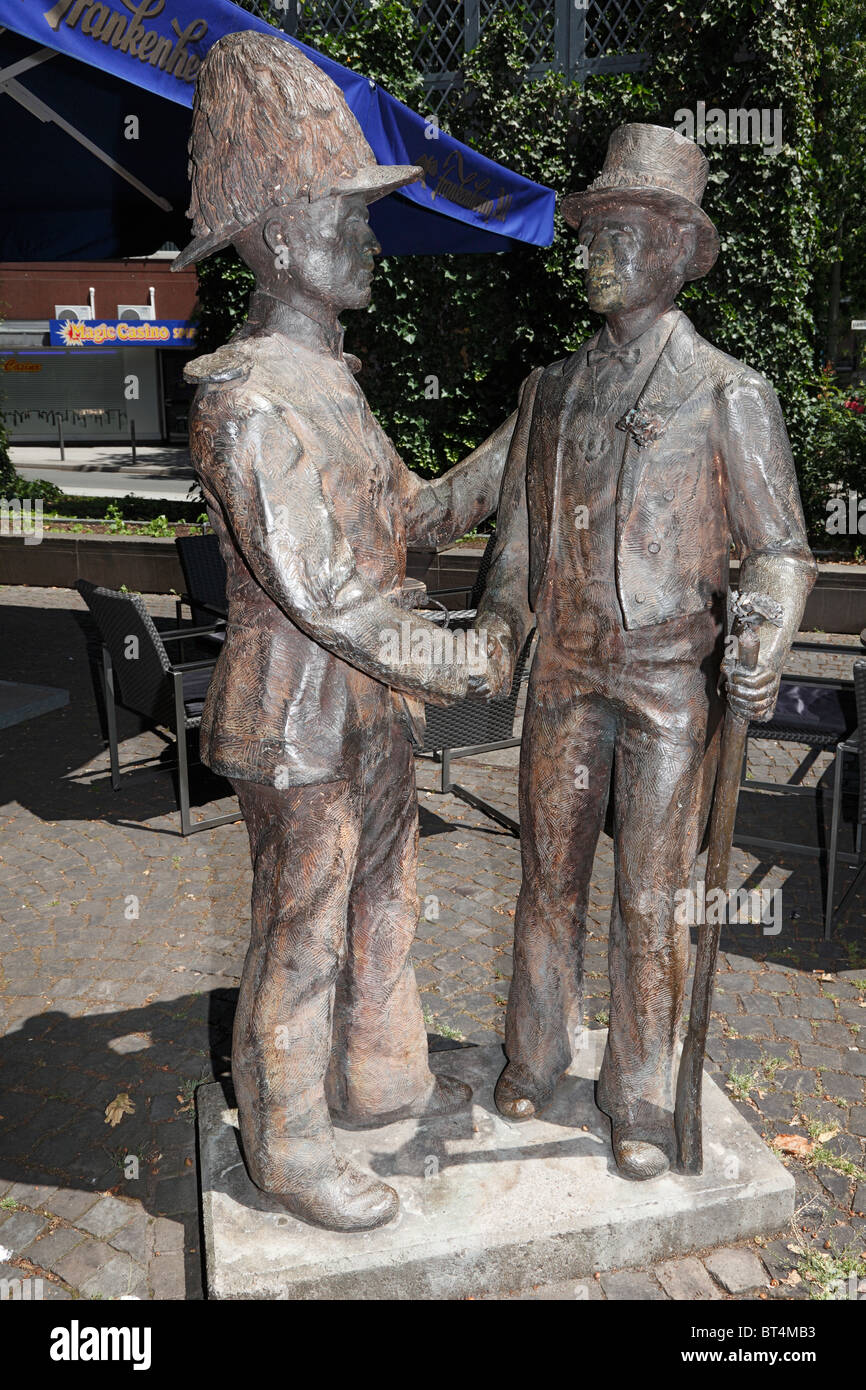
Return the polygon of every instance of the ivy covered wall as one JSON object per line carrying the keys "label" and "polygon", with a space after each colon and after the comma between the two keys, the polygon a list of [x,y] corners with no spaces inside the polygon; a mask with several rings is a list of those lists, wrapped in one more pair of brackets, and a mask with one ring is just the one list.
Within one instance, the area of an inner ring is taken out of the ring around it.
{"label": "ivy covered wall", "polygon": [[[765,373],[780,395],[794,446],[814,546],[826,547],[826,499],[831,485],[866,488],[866,417],[851,411],[823,368],[827,321],[815,324],[841,247],[838,225],[841,171],[833,179],[831,160],[843,161],[846,187],[866,185],[866,154],[855,129],[835,132],[827,107],[829,82],[845,88],[849,124],[861,72],[848,50],[859,39],[842,21],[852,0],[703,0],[701,7],[657,0],[646,15],[654,59],[645,73],[590,76],[583,87],[555,72],[527,83],[520,13],[502,9],[462,64],[463,83],[440,110],[441,123],[461,140],[561,194],[584,187],[598,173],[612,128],[627,120],[676,125],[682,111],[758,107],[777,114],[780,130],[771,149],[748,143],[705,144],[711,170],[704,205],[721,232],[722,254],[710,276],[685,288],[678,301],[708,340]],[[572,350],[598,326],[586,307],[576,236],[556,212],[556,237],[550,249],[522,247],[501,255],[386,258],[377,271],[370,309],[345,315],[347,346],[364,361],[362,383],[372,406],[410,466],[434,474],[458,461],[511,411],[525,373]],[[414,108],[424,110],[424,83],[412,60],[418,34],[412,10],[398,0],[384,0],[361,11],[353,28],[342,36],[305,31],[304,38],[348,66],[369,75]],[[250,286],[248,273],[231,250],[201,264],[201,333],[205,349],[221,343],[243,316]]]}

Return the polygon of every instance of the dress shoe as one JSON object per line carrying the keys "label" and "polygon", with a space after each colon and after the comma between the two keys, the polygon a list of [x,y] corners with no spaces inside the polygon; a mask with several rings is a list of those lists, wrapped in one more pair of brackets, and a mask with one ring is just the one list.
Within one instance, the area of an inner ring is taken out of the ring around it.
{"label": "dress shoe", "polygon": [[330,1230],[346,1232],[369,1230],[388,1223],[397,1214],[399,1203],[396,1191],[342,1156],[337,1156],[331,1171],[290,1193],[268,1193],[270,1197],[293,1215],[310,1224]]}
{"label": "dress shoe", "polygon": [[613,1150],[617,1169],[622,1176],[639,1181],[649,1180],[660,1176],[668,1170],[670,1165],[668,1157],[664,1150],[655,1143],[629,1135],[624,1131],[613,1128]]}
{"label": "dress shoe", "polygon": [[497,1108],[502,1115],[513,1120],[526,1120],[532,1118],[551,1101],[554,1088],[542,1088],[532,1077],[526,1068],[519,1064],[509,1063],[500,1076],[495,1088],[494,1097]]}

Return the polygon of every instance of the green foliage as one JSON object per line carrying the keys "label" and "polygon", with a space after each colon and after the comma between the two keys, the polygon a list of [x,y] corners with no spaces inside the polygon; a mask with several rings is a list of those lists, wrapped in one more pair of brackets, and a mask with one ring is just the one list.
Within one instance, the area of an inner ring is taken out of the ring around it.
{"label": "green foliage", "polygon": [[115,503],[111,503],[105,510],[105,520],[108,524],[106,529],[112,534],[126,534],[129,529],[126,525],[119,506]]}
{"label": "green foliage", "polygon": [[[705,145],[711,171],[704,205],[722,233],[721,255],[709,277],[685,287],[678,301],[709,341],[766,374],[779,393],[791,436],[814,545],[827,548],[825,503],[829,487],[864,473],[866,421],[827,396],[814,312],[834,256],[866,266],[860,241],[841,242],[842,207],[855,207],[861,236],[866,164],[858,115],[864,108],[863,50],[853,16],[861,0],[707,0],[699,7],[683,7],[678,0],[656,0],[644,23],[654,57],[647,73],[590,76],[583,87],[557,73],[527,82],[523,26],[532,23],[526,10],[495,8],[476,49],[463,59],[462,82],[439,113],[443,127],[497,161],[563,194],[590,183],[599,170],[612,128],[629,120],[676,126],[678,112],[697,107],[781,109],[783,140],[777,154],[752,144]],[[513,408],[519,383],[531,368],[563,356],[598,326],[586,306],[575,235],[557,209],[555,240],[548,249],[519,245],[505,254],[384,258],[376,275],[370,309],[346,315],[347,345],[363,362],[362,384],[378,417],[411,467],[435,475],[463,457]],[[396,0],[373,1],[341,38],[306,28],[304,40],[375,80],[417,109],[425,108],[422,84],[411,55],[420,33],[411,9]],[[202,347],[213,349],[243,317],[251,278],[231,251],[201,264]],[[849,124],[838,131],[833,104]]]}
{"label": "green foliage", "polygon": [[[44,515],[61,519],[65,517],[107,521],[109,531],[119,534],[130,532],[125,523],[131,521],[162,521],[202,524],[202,503],[194,500],[184,501],[129,495],[119,498],[68,496],[61,493],[59,502],[47,504]],[[161,531],[152,534],[166,534]]]}

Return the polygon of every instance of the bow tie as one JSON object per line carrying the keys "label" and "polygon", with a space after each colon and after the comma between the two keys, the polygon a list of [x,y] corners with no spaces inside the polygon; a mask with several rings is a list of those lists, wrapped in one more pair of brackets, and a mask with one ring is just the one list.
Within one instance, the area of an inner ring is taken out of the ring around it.
{"label": "bow tie", "polygon": [[641,351],[636,345],[627,345],[621,348],[604,349],[600,347],[588,350],[588,360],[592,366],[602,366],[616,363],[629,368],[633,367],[639,363],[641,358]]}

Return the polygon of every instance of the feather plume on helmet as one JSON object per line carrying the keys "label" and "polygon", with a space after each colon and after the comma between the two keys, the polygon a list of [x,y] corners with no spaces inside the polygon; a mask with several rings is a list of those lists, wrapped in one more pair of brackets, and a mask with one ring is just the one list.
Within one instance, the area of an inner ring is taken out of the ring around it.
{"label": "feather plume on helmet", "polygon": [[339,87],[288,40],[251,31],[225,35],[208,52],[197,77],[188,164],[193,194],[188,213],[193,225],[193,239],[171,266],[175,271],[222,248],[266,212],[302,198],[310,201],[329,195],[362,193],[369,203],[422,176],[419,166],[379,165]]}

